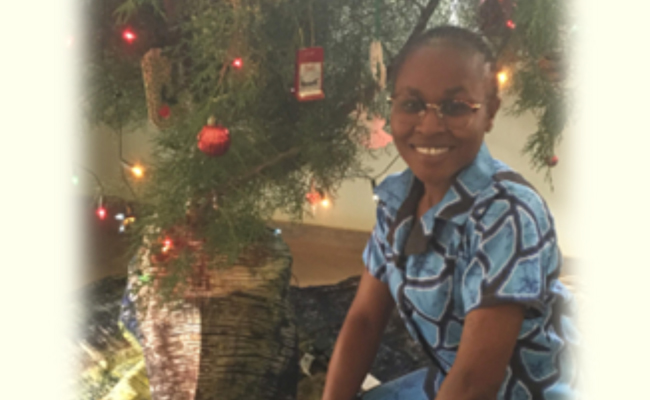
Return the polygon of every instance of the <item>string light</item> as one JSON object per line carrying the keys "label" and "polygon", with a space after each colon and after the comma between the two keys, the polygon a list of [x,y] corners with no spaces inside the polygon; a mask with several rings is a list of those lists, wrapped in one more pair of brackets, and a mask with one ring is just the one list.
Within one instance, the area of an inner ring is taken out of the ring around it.
{"label": "string light", "polygon": [[73,185],[77,186],[79,184],[79,180],[77,176],[75,174],[72,178],[72,181]]}
{"label": "string light", "polygon": [[125,29],[123,32],[122,36],[125,41],[130,44],[131,44],[135,41],[137,37],[135,33],[131,30],[129,29]]}
{"label": "string light", "polygon": [[132,175],[137,179],[143,178],[145,170],[140,164],[132,164],[124,160],[122,160],[122,165],[129,170]]}
{"label": "string light", "polygon": [[500,85],[504,85],[508,80],[508,74],[506,71],[502,71],[497,74],[497,78],[499,82]]}
{"label": "string light", "polygon": [[516,25],[512,20],[508,20],[506,23],[506,26],[511,29],[515,29]]}
{"label": "string light", "polygon": [[122,221],[119,228],[119,232],[121,233],[125,232],[127,226],[135,222],[135,217],[129,216],[131,217],[126,217],[124,213],[119,213],[115,215],[115,219],[119,221]]}
{"label": "string light", "polygon": [[105,219],[107,215],[107,211],[105,207],[103,205],[103,196],[101,196],[99,197],[98,206],[96,213],[97,215],[100,220],[104,220]]}
{"label": "string light", "polygon": [[326,198],[321,201],[321,205],[326,208],[328,208],[330,205],[330,200]]}
{"label": "string light", "polygon": [[235,58],[232,63],[232,66],[237,69],[241,69],[243,66],[243,62],[242,58]]}
{"label": "string light", "polygon": [[169,251],[172,247],[173,243],[171,239],[167,238],[168,239],[165,239],[163,243],[164,247],[163,246],[162,252],[165,253]]}
{"label": "string light", "polygon": [[144,170],[141,166],[137,165],[134,165],[131,169],[132,174],[137,178],[142,178],[144,174]]}

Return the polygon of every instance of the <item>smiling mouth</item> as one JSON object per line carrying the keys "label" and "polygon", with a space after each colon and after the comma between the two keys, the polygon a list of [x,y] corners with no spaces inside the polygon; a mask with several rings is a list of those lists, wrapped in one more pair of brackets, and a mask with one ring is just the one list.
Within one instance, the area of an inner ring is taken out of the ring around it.
{"label": "smiling mouth", "polygon": [[424,155],[433,156],[440,155],[448,152],[451,148],[449,147],[422,147],[411,145],[411,149],[412,148],[419,153]]}

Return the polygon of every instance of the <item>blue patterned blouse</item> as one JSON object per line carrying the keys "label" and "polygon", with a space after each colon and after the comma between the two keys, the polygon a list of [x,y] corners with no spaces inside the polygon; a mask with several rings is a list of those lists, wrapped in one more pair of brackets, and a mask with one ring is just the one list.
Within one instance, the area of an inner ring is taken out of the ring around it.
{"label": "blue patterned blouse", "polygon": [[466,316],[474,309],[505,303],[517,303],[525,307],[525,320],[497,399],[567,399],[576,397],[575,383],[578,374],[574,363],[577,334],[569,314],[571,295],[558,280],[561,262],[553,219],[544,201],[526,181],[501,162],[492,158],[484,143],[474,162],[461,172],[441,202],[430,209],[417,222],[414,217],[423,189],[422,183],[409,170],[387,177],[374,191],[379,198],[376,225],[363,255],[365,264],[372,275],[388,285],[408,330],[439,369],[426,391],[435,395],[455,360]]}

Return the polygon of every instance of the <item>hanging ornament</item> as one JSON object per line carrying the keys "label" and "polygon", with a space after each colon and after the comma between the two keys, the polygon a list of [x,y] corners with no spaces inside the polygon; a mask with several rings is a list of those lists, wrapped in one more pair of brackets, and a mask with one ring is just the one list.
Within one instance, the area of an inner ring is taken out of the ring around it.
{"label": "hanging ornament", "polygon": [[295,88],[295,95],[298,101],[310,101],[322,99],[325,97],[323,90],[323,78],[324,52],[322,47],[312,47],[299,50],[296,57]]}
{"label": "hanging ornament", "polygon": [[378,85],[380,90],[384,90],[386,86],[386,67],[384,63],[382,46],[380,41],[376,40],[373,40],[370,46],[370,66],[372,75]]}
{"label": "hanging ornament", "polygon": [[567,68],[566,63],[559,53],[550,53],[543,57],[538,61],[538,65],[540,69],[544,75],[550,82],[554,83],[558,83],[562,81],[566,78],[567,72]]}
{"label": "hanging ornament", "polygon": [[158,116],[163,119],[168,119],[171,114],[171,109],[168,104],[163,104],[162,107],[159,108],[158,112]]}
{"label": "hanging ornament", "polygon": [[393,141],[393,137],[389,134],[383,129],[387,121],[379,116],[375,115],[370,121],[366,120],[366,124],[370,132],[370,135],[368,139],[363,142],[364,146],[369,149],[377,149],[384,148]]}
{"label": "hanging ornament", "polygon": [[369,149],[377,149],[384,148],[393,141],[393,137],[383,129],[386,123],[385,119],[378,115],[374,115],[372,119],[368,118],[367,112],[364,108],[360,108],[351,114],[352,118],[357,119],[358,123],[368,131],[370,135],[362,137],[360,144]]}
{"label": "hanging ornament", "polygon": [[504,32],[504,28],[513,29],[517,26],[512,19],[513,9],[513,4],[512,0],[481,0],[478,14],[480,30],[487,36],[496,36]]}
{"label": "hanging ornament", "polygon": [[227,128],[217,125],[214,117],[209,117],[207,124],[200,132],[197,137],[198,141],[198,148],[204,153],[210,156],[220,156],[226,153],[230,146],[230,136]]}
{"label": "hanging ornament", "polygon": [[553,156],[548,158],[547,163],[548,166],[551,167],[555,167],[558,163],[559,162],[559,158],[557,155],[553,155]]}
{"label": "hanging ornament", "polygon": [[322,201],[325,199],[325,195],[323,190],[319,188],[316,187],[314,178],[312,178],[310,182],[310,190],[306,195],[306,200],[313,206]]}
{"label": "hanging ornament", "polygon": [[323,191],[319,189],[312,189],[311,191],[306,194],[306,199],[311,205],[315,205],[323,201],[325,197]]}
{"label": "hanging ornament", "polygon": [[171,85],[171,63],[166,57],[162,56],[160,48],[153,48],[144,55],[141,61],[142,75],[143,75],[149,120],[160,129],[169,126],[169,118],[171,111],[169,104],[171,104],[168,92]]}

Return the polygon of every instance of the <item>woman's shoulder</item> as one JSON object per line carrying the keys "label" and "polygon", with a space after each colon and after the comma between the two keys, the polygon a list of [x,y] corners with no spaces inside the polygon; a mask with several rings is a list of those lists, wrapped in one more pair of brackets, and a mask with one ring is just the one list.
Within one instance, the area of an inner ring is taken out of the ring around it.
{"label": "woman's shoulder", "polygon": [[542,227],[543,232],[552,227],[553,223],[551,213],[544,199],[531,183],[526,180],[524,176],[495,158],[494,163],[495,168],[491,183],[477,197],[474,207],[474,213],[475,218],[483,220],[498,216],[504,213],[514,213],[526,217]]}

